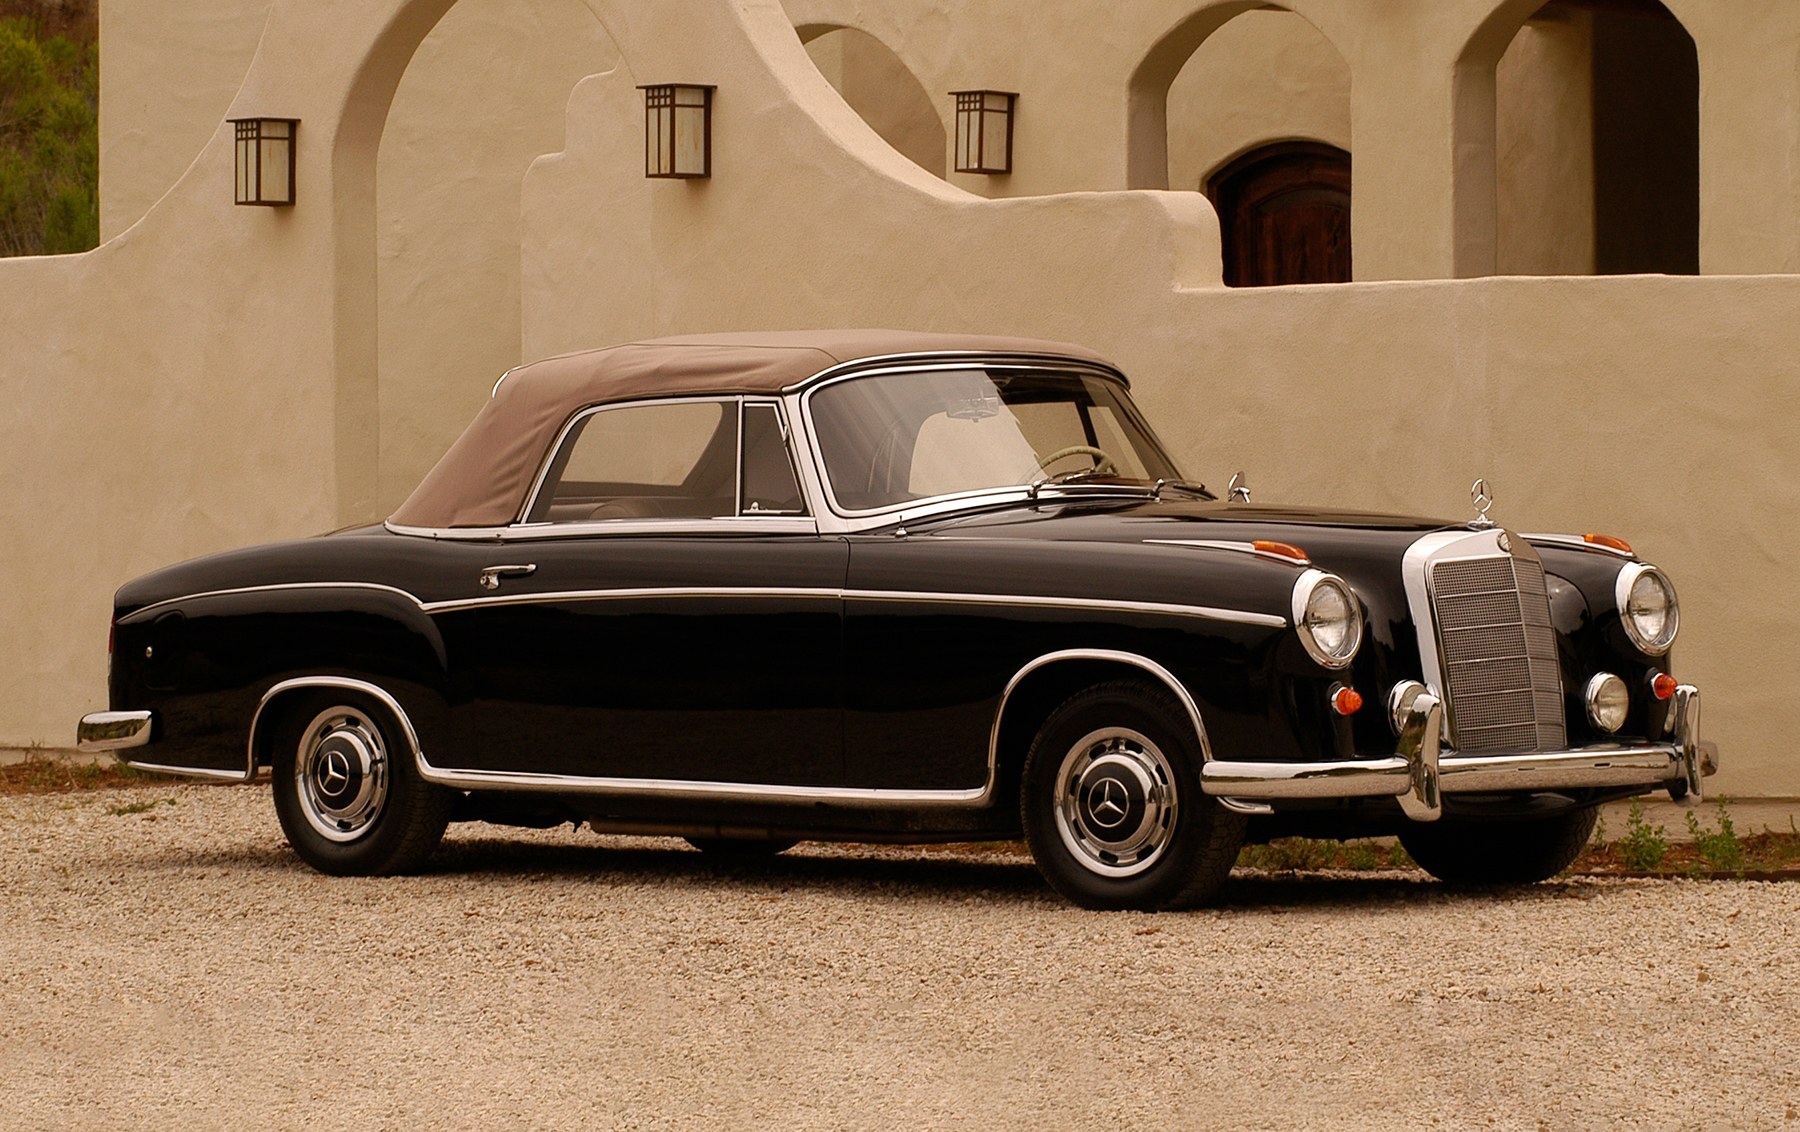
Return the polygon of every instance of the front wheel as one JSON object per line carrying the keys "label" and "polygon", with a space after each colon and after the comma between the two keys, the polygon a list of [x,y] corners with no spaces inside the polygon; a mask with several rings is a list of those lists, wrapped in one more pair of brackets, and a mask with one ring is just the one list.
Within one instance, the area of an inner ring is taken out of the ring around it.
{"label": "front wheel", "polygon": [[1201,792],[1199,772],[1203,757],[1191,721],[1179,702],[1162,687],[1137,681],[1120,681],[1091,687],[1064,702],[1044,722],[1025,761],[1021,802],[1022,824],[1035,861],[1052,888],[1071,901],[1086,908],[1155,910],[1199,905],[1214,899],[1227,877],[1243,840],[1245,819]]}
{"label": "front wheel", "polygon": [[1597,820],[1597,809],[1588,807],[1544,818],[1479,822],[1450,819],[1410,826],[1398,835],[1402,846],[1425,871],[1446,883],[1468,885],[1523,885],[1545,880],[1565,870],[1582,852],[1592,836]]}
{"label": "front wheel", "polygon": [[272,788],[278,821],[297,855],[313,868],[330,875],[386,875],[408,871],[423,863],[441,839],[451,814],[453,794],[420,779],[407,749],[397,741],[397,726],[384,711],[353,696],[312,697],[291,707],[276,738]]}

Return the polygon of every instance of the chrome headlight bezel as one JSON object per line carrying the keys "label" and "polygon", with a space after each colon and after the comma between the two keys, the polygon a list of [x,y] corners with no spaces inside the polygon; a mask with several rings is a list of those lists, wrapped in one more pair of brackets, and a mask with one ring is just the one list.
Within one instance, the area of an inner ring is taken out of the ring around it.
{"label": "chrome headlight bezel", "polygon": [[[1362,611],[1353,589],[1339,576],[1315,569],[1307,569],[1297,579],[1292,593],[1291,610],[1295,630],[1307,652],[1316,662],[1329,669],[1339,670],[1349,667],[1360,649],[1364,627]],[[1326,616],[1318,603],[1332,602],[1334,595],[1342,597],[1343,616]],[[1321,640],[1321,631],[1326,625],[1343,624],[1341,638],[1337,632],[1327,632]],[[1339,639],[1336,647],[1327,647],[1333,638]]]}
{"label": "chrome headlight bezel", "polygon": [[[1662,656],[1670,650],[1679,631],[1679,600],[1672,583],[1662,571],[1650,564],[1632,563],[1621,569],[1615,584],[1615,602],[1624,631],[1635,647],[1649,656]],[[1632,595],[1640,584],[1647,581],[1661,587],[1666,599],[1666,607],[1660,632],[1654,635],[1648,632],[1632,609]]]}

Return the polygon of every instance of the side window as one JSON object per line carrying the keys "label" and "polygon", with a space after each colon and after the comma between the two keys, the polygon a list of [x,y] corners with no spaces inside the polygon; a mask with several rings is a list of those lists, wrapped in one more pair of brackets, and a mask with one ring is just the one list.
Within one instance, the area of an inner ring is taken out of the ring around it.
{"label": "side window", "polygon": [[742,481],[741,514],[750,514],[804,515],[806,510],[784,434],[778,408],[770,404],[746,404],[743,410]]}
{"label": "side window", "polygon": [[644,404],[597,410],[580,419],[564,439],[528,518],[530,522],[572,522],[607,519],[709,517],[733,514],[736,506],[737,404],[726,400]]}

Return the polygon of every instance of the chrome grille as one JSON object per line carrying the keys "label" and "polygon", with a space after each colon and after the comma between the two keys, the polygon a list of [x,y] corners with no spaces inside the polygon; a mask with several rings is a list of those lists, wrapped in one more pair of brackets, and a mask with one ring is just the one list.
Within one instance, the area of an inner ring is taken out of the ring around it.
{"label": "chrome grille", "polygon": [[1557,750],[1567,746],[1560,669],[1542,567],[1535,560],[1494,556],[1436,562],[1431,569],[1431,592],[1443,663],[1449,728],[1457,750]]}

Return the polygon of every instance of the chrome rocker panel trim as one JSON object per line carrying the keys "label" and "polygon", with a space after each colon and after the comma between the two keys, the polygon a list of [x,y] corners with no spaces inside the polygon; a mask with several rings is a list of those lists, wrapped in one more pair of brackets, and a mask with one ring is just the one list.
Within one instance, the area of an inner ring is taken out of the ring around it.
{"label": "chrome rocker panel trim", "polygon": [[92,713],[81,718],[77,730],[77,749],[86,752],[101,752],[122,750],[146,745],[151,742],[154,726],[154,714],[149,711],[109,711]]}
{"label": "chrome rocker panel trim", "polygon": [[1308,763],[1209,761],[1202,770],[1202,789],[1206,794],[1247,800],[1398,796],[1408,817],[1429,822],[1442,814],[1441,795],[1633,786],[1685,788],[1687,799],[1700,800],[1702,778],[1717,771],[1717,746],[1699,739],[1699,692],[1685,683],[1676,692],[1672,743],[1601,746],[1550,752],[1527,752],[1463,757],[1439,750],[1442,708],[1435,695],[1420,694],[1408,715],[1394,756],[1380,759]]}

